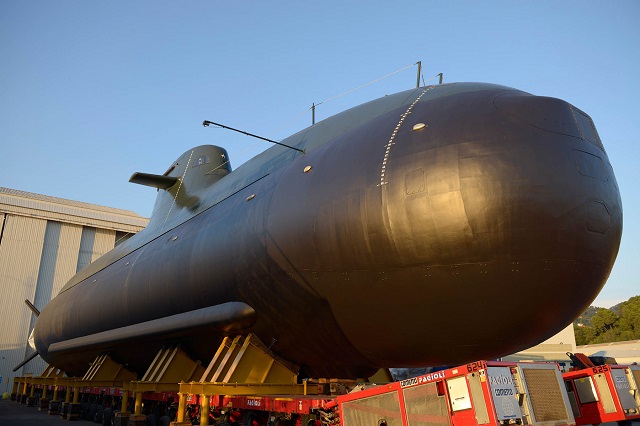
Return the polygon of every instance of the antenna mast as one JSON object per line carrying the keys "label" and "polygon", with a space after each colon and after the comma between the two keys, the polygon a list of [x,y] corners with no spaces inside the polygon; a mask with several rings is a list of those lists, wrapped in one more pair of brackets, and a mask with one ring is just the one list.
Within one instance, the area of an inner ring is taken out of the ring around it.
{"label": "antenna mast", "polygon": [[305,152],[304,150],[294,147],[263,137],[250,133],[237,129],[207,120],[204,120],[202,124],[205,127],[212,125],[240,133],[259,139],[275,144],[289,148],[304,154]]}

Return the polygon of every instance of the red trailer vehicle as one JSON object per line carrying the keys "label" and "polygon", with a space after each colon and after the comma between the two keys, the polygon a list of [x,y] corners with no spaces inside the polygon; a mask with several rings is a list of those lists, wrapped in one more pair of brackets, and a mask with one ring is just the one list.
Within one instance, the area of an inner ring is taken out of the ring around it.
{"label": "red trailer vehicle", "polygon": [[340,425],[351,426],[366,424],[393,426],[456,425],[510,424],[571,425],[575,424],[568,397],[557,364],[553,363],[517,363],[481,361],[458,367],[431,373],[419,377],[370,388],[337,397],[340,414]]}
{"label": "red trailer vehicle", "polygon": [[[204,382],[179,383],[179,392],[160,390],[170,384],[143,382],[129,382],[124,390],[108,386],[83,386],[80,380],[60,378],[56,385],[66,387],[64,418],[79,417],[98,421],[109,409],[115,425],[144,425],[148,419],[141,413],[179,411],[177,424],[182,425],[233,422],[243,425],[350,426],[367,424],[393,426],[462,425],[514,424],[527,425],[575,425],[569,398],[556,363],[520,363],[480,361],[455,368],[434,372],[410,379],[381,385],[357,384],[351,393],[338,396],[344,384],[328,381],[289,386]],[[24,395],[28,384],[32,397],[40,389],[44,400],[47,394],[44,377],[24,381]],[[54,389],[54,401],[58,399],[57,390]],[[640,370],[630,370],[637,376]],[[74,403],[70,403],[72,391]],[[280,388],[292,393],[285,394]]]}
{"label": "red trailer vehicle", "polygon": [[[557,363],[520,363],[480,361],[455,368],[434,372],[410,379],[376,386],[371,384],[350,384],[351,393],[335,396],[344,391],[344,383],[330,381],[306,383],[302,385],[251,384],[208,382],[181,383],[177,386],[168,383],[130,382],[122,388],[106,385],[92,386],[80,379],[56,378],[54,387],[44,384],[52,378],[25,378],[22,386],[16,386],[16,390],[24,389],[23,394],[41,394],[41,403],[53,391],[53,401],[59,400],[58,390],[66,389],[61,410],[63,418],[77,417],[109,422],[107,412],[116,425],[147,425],[147,417],[142,413],[178,413],[177,425],[230,423],[235,422],[241,425],[334,426],[348,426],[368,424],[393,426],[462,425],[515,424],[576,425]],[[633,372],[639,376],[640,369]]]}
{"label": "red trailer vehicle", "polygon": [[150,416],[166,416],[179,426],[233,423],[248,426],[331,426],[390,425],[415,426],[442,425],[462,426],[495,424],[544,425],[576,425],[566,388],[557,363],[527,363],[480,361],[380,386],[371,383],[385,383],[389,378],[372,378],[367,382],[357,384],[353,379],[298,379],[295,367],[274,355],[253,335],[225,339],[207,368],[192,360],[178,347],[163,348],[140,381],[126,373],[122,367],[107,356],[102,356],[93,363],[89,372],[82,378],[65,377],[60,370],[50,367],[39,377],[15,378],[13,392],[16,400],[30,399],[44,407],[50,396],[49,414],[59,413],[65,418],[86,418],[118,425],[145,426]]}
{"label": "red trailer vehicle", "polygon": [[574,416],[578,425],[595,424],[606,422],[622,422],[640,419],[640,396],[638,392],[638,383],[640,383],[640,366],[610,365],[598,365],[575,371],[565,372],[563,376]]}

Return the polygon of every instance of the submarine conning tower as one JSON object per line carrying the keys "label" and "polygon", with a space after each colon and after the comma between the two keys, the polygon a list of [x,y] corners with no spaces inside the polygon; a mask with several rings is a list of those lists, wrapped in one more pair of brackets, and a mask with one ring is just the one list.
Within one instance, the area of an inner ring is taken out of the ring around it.
{"label": "submarine conning tower", "polygon": [[191,149],[182,154],[167,170],[163,175],[156,175],[137,172],[132,175],[130,182],[154,187],[158,189],[158,194],[148,228],[153,229],[157,227],[167,228],[167,225],[175,226],[174,219],[180,216],[180,210],[185,209],[191,213],[200,207],[202,195],[221,179],[232,171],[228,153],[224,148],[212,145],[203,145]]}

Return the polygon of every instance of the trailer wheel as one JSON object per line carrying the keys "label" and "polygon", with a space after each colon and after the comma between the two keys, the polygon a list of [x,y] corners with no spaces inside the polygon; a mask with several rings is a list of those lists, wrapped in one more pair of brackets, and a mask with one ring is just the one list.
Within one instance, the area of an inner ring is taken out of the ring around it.
{"label": "trailer wheel", "polygon": [[316,419],[316,415],[314,414],[306,414],[301,417],[301,421],[300,424],[306,426],[320,426],[320,424]]}
{"label": "trailer wheel", "polygon": [[248,413],[242,423],[243,425],[248,426],[253,426],[253,422],[255,418],[255,417],[253,413]]}
{"label": "trailer wheel", "polygon": [[103,412],[103,423],[102,421],[103,426],[112,426],[112,423],[113,411],[111,407],[106,407]]}
{"label": "trailer wheel", "polygon": [[94,418],[94,423],[98,423],[101,424],[103,420],[104,409],[103,409],[102,405],[98,405],[96,408],[96,410]]}

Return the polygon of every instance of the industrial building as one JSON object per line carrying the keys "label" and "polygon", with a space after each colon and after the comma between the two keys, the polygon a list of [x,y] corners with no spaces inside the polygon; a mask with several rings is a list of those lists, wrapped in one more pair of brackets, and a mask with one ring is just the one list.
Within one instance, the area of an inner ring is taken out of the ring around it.
{"label": "industrial building", "polygon": [[570,324],[555,335],[543,342],[530,348],[508,356],[501,358],[503,361],[520,362],[557,362],[562,371],[568,371],[571,365],[567,352],[575,353],[577,351],[576,346],[573,324]]}
{"label": "industrial building", "polygon": [[29,335],[34,326],[36,317],[24,302],[29,299],[39,311],[57,294],[67,281],[81,269],[146,226],[149,220],[130,211],[84,203],[0,187],[0,308],[4,326],[0,328],[0,394],[11,390],[14,376],[38,375],[47,365],[38,357],[14,373],[12,369],[34,351],[28,344]]}
{"label": "industrial building", "polygon": [[598,344],[591,344],[576,347],[578,352],[582,352],[589,356],[606,357],[610,357],[615,358],[618,363],[623,364],[636,364],[640,363],[640,340],[634,340],[630,341],[626,341]]}

